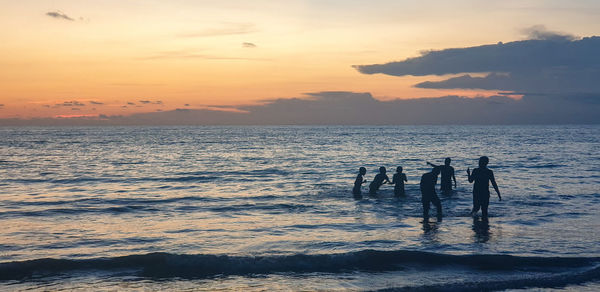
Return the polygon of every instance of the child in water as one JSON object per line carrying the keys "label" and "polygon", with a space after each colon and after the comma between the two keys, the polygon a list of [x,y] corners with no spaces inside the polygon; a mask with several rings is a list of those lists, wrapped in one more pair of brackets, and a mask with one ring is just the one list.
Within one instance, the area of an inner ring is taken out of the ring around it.
{"label": "child in water", "polygon": [[402,174],[403,168],[400,166],[397,167],[397,172],[393,175],[392,182],[395,186],[394,187],[394,192],[395,196],[403,196],[405,195],[405,191],[404,182],[407,182],[407,178],[405,174],[403,172]]}
{"label": "child in water", "polygon": [[380,173],[376,175],[372,182],[370,183],[369,188],[369,194],[376,194],[376,193],[381,185],[387,183],[391,183],[387,175],[386,174],[386,168],[384,167],[380,167],[379,169]]}
{"label": "child in water", "polygon": [[354,183],[353,194],[356,195],[360,195],[361,193],[361,188],[362,184],[366,182],[365,178],[364,180],[364,176],[366,173],[366,168],[364,167],[360,167],[359,170],[359,174],[358,174]]}

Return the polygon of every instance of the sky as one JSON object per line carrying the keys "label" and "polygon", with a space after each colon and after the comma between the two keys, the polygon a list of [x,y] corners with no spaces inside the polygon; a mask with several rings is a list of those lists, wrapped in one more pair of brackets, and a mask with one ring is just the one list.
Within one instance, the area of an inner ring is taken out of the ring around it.
{"label": "sky", "polygon": [[[600,50],[600,41],[593,36],[600,35],[600,1],[583,0],[565,1],[538,0],[496,1],[360,1],[352,0],[278,1],[124,0],[84,1],[10,1],[0,0],[3,12],[0,23],[0,124],[163,123],[221,124],[232,123],[304,124],[309,123],[428,123],[422,116],[442,116],[449,111],[453,116],[428,121],[434,123],[465,123],[487,121],[484,114],[478,119],[467,120],[457,117],[475,109],[484,113],[498,106],[479,108],[481,104],[507,103],[510,111],[492,120],[498,123],[522,122],[541,123],[600,122],[589,110],[598,108],[600,62],[595,53]],[[402,113],[408,103],[418,103],[419,114],[410,119],[389,116],[388,105]],[[318,115],[306,120],[301,119],[302,113],[315,108]],[[340,108],[357,113],[348,121]],[[433,101],[441,101],[444,106],[426,106]],[[297,119],[288,113],[299,110]],[[300,102],[291,108],[284,105]],[[369,110],[361,107],[370,104]]]}

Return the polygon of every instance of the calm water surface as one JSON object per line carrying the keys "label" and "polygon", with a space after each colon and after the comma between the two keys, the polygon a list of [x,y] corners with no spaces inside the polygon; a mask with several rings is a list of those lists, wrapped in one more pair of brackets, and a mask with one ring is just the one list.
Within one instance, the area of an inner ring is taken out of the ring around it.
{"label": "calm water surface", "polygon": [[[166,127],[0,128],[0,251],[0,289],[77,290],[143,290],[232,289],[257,290],[364,290],[441,287],[461,290],[490,288],[502,290],[541,286],[549,289],[594,290],[600,288],[600,126],[485,126],[327,127]],[[445,157],[452,157],[458,182],[457,191],[449,196],[440,195],[444,211],[443,221],[422,219],[418,181],[427,168],[426,161],[442,164]],[[489,224],[468,216],[472,186],[466,180],[466,169],[476,167],[480,155],[488,155],[504,199],[500,203],[492,192]],[[355,200],[350,191],[359,166],[367,167],[366,179],[372,179],[380,165],[388,168],[390,178],[397,166],[403,166],[408,178],[406,198],[394,198],[392,187],[384,185],[378,195]]]}

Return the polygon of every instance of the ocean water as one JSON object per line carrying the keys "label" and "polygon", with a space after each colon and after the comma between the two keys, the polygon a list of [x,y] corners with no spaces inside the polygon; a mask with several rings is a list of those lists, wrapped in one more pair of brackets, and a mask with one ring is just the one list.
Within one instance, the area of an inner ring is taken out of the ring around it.
{"label": "ocean water", "polygon": [[[600,125],[572,125],[564,126],[431,126],[347,127],[343,126],[221,127],[0,127],[0,290],[242,290],[246,291],[279,290],[458,290],[462,291],[534,289],[592,291],[600,290]],[[426,161],[442,164],[445,157],[451,157],[459,187],[454,193],[441,196],[444,214],[442,219],[423,220],[418,183],[421,175],[428,170]],[[489,222],[467,216],[472,203],[472,185],[466,181],[466,167],[475,168],[480,155],[488,155],[504,200],[499,201],[492,190]],[[367,167],[366,179],[372,179],[381,165],[387,167],[390,178],[397,166],[403,166],[408,178],[406,197],[394,198],[392,186],[384,185],[377,195],[354,199],[350,191],[359,166]]]}

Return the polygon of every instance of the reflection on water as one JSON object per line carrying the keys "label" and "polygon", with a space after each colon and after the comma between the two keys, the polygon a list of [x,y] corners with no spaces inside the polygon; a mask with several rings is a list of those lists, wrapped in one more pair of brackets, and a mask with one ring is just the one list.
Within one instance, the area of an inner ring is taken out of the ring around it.
{"label": "reflection on water", "polygon": [[428,217],[427,217],[423,219],[422,224],[423,235],[423,239],[432,242],[439,242],[438,233],[439,226],[442,222],[442,218],[437,216],[437,220],[433,220]]}
{"label": "reflection on water", "polygon": [[489,222],[488,218],[478,217],[480,216],[474,216],[473,219],[473,223],[472,228],[475,233],[474,238],[475,236],[475,242],[480,243],[485,243],[489,241],[491,235],[489,229],[490,229]]}

